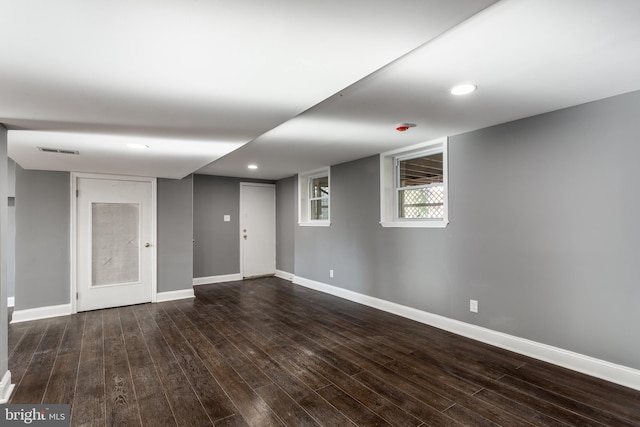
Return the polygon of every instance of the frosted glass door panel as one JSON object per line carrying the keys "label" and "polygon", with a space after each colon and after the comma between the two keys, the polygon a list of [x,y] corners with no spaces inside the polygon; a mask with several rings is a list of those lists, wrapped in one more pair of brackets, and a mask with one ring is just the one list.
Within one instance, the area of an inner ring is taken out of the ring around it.
{"label": "frosted glass door panel", "polygon": [[135,203],[92,203],[92,286],[96,286],[136,282],[140,281],[140,205]]}

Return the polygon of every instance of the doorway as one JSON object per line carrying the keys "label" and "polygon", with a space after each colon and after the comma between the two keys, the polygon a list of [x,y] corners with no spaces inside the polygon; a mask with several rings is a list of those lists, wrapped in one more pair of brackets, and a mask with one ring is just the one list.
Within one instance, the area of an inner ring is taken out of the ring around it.
{"label": "doorway", "polygon": [[275,205],[275,185],[271,184],[247,183],[241,183],[240,194],[240,237],[241,259],[241,271],[244,278],[275,275],[276,260]]}
{"label": "doorway", "polygon": [[149,302],[155,300],[156,286],[155,270],[156,266],[155,236],[156,232],[155,179],[149,178],[102,176],[75,173],[72,177],[72,203],[75,202],[73,224],[72,246],[75,253],[75,265],[72,283],[72,302],[73,312],[83,311]]}

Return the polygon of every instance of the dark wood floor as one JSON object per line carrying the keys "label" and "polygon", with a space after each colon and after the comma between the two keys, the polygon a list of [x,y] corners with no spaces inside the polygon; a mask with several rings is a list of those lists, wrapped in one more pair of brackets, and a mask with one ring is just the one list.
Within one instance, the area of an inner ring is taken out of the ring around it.
{"label": "dark wood floor", "polygon": [[16,386],[11,403],[71,403],[73,426],[206,426],[328,425],[333,426],[532,426],[640,426],[640,392],[568,371],[360,305],[302,288],[280,279],[268,278],[196,287],[196,299],[88,312],[61,318],[15,324],[9,327],[10,369]]}

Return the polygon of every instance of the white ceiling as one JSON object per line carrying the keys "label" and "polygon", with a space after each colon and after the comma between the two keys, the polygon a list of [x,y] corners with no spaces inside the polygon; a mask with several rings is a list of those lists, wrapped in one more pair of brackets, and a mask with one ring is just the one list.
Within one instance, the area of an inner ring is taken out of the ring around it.
{"label": "white ceiling", "polygon": [[[0,122],[9,128],[9,154],[24,168],[180,178],[193,172],[220,175],[275,179],[443,136],[455,134],[640,89],[640,1],[634,0],[437,0],[325,0],[321,1],[195,0],[98,1],[66,0],[0,0],[3,21],[0,27]],[[478,91],[466,97],[453,97],[447,92],[451,86],[467,80],[478,85]],[[38,147],[78,150],[79,156],[39,152]],[[398,122],[413,122],[419,126],[401,134],[393,129]],[[132,141],[151,147],[143,151],[132,151],[125,146]],[[253,172],[246,168],[250,162],[260,166]]]}

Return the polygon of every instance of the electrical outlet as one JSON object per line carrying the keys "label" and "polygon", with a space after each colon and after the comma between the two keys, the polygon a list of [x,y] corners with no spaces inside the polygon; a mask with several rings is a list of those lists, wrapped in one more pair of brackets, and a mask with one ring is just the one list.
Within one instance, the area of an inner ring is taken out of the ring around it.
{"label": "electrical outlet", "polygon": [[329,273],[330,278],[333,278],[334,276],[334,271],[335,270],[331,269],[330,268]]}
{"label": "electrical outlet", "polygon": [[470,300],[470,312],[477,313],[478,313],[478,301],[476,300]]}

